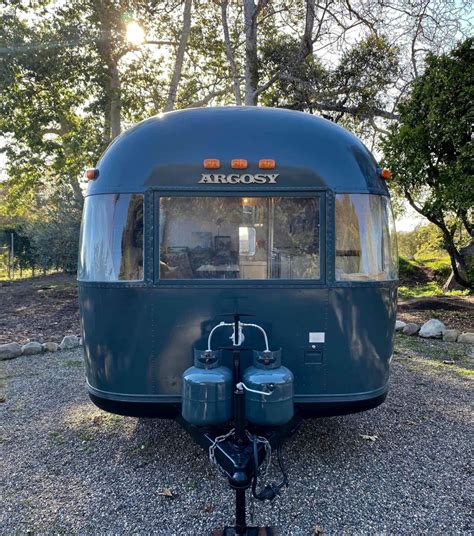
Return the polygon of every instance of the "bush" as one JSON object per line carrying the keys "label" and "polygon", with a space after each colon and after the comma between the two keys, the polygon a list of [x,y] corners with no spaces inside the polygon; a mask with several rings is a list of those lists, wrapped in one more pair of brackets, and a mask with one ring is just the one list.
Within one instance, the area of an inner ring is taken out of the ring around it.
{"label": "bush", "polygon": [[71,273],[77,271],[77,260],[81,215],[81,208],[72,200],[63,195],[59,200],[41,210],[32,221],[27,224],[27,233],[31,243],[36,265],[43,270],[61,270]]}

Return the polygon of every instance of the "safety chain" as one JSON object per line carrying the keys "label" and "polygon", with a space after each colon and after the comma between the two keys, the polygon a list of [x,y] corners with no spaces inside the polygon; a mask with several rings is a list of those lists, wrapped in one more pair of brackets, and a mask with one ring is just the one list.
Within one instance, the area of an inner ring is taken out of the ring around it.
{"label": "safety chain", "polygon": [[266,455],[263,463],[259,466],[258,475],[261,476],[265,476],[270,466],[271,466],[272,450],[271,446],[269,442],[265,437],[259,436],[253,436],[246,430],[246,434],[251,443],[255,439],[257,443],[260,443],[264,445]]}
{"label": "safety chain", "polygon": [[227,477],[231,477],[217,462],[215,455],[215,450],[218,444],[219,443],[224,441],[231,436],[235,435],[235,428],[232,428],[227,434],[216,437],[213,442],[209,447],[209,460],[212,465],[216,466],[220,473]]}

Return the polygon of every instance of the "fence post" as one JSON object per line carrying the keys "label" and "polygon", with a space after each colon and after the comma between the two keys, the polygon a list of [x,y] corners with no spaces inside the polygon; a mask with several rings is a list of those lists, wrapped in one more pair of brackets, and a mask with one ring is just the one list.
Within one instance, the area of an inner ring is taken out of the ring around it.
{"label": "fence post", "polygon": [[9,278],[12,279],[14,278],[14,233],[11,233],[11,250],[10,254],[11,270],[11,277],[9,274]]}

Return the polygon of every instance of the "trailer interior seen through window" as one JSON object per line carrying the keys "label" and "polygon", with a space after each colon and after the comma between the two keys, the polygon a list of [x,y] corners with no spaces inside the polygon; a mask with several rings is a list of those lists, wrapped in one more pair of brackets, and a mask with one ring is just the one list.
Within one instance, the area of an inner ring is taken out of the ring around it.
{"label": "trailer interior seen through window", "polygon": [[343,281],[375,281],[396,280],[398,276],[398,256],[394,221],[389,199],[380,195],[357,194],[337,194],[336,202],[336,280]]}
{"label": "trailer interior seen through window", "polygon": [[165,280],[194,279],[320,279],[320,200],[316,197],[181,197],[160,197],[160,278]]}
{"label": "trailer interior seen through window", "polygon": [[84,281],[126,281],[143,280],[143,217],[144,209],[143,194],[106,194],[86,197],[79,250],[78,279]]}

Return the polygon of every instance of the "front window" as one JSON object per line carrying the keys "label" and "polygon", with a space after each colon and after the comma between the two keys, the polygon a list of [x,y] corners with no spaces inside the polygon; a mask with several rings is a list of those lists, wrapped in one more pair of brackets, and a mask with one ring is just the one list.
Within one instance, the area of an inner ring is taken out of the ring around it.
{"label": "front window", "polygon": [[124,281],[143,280],[143,194],[106,194],[87,197],[84,207],[79,253],[78,279],[86,281]]}
{"label": "front window", "polygon": [[169,280],[184,279],[320,279],[320,198],[308,197],[200,197],[160,197],[160,278]]}
{"label": "front window", "polygon": [[398,264],[396,238],[394,222],[389,199],[383,196],[362,194],[338,194],[336,198],[336,280],[343,281],[373,281],[394,280],[398,279]]}

